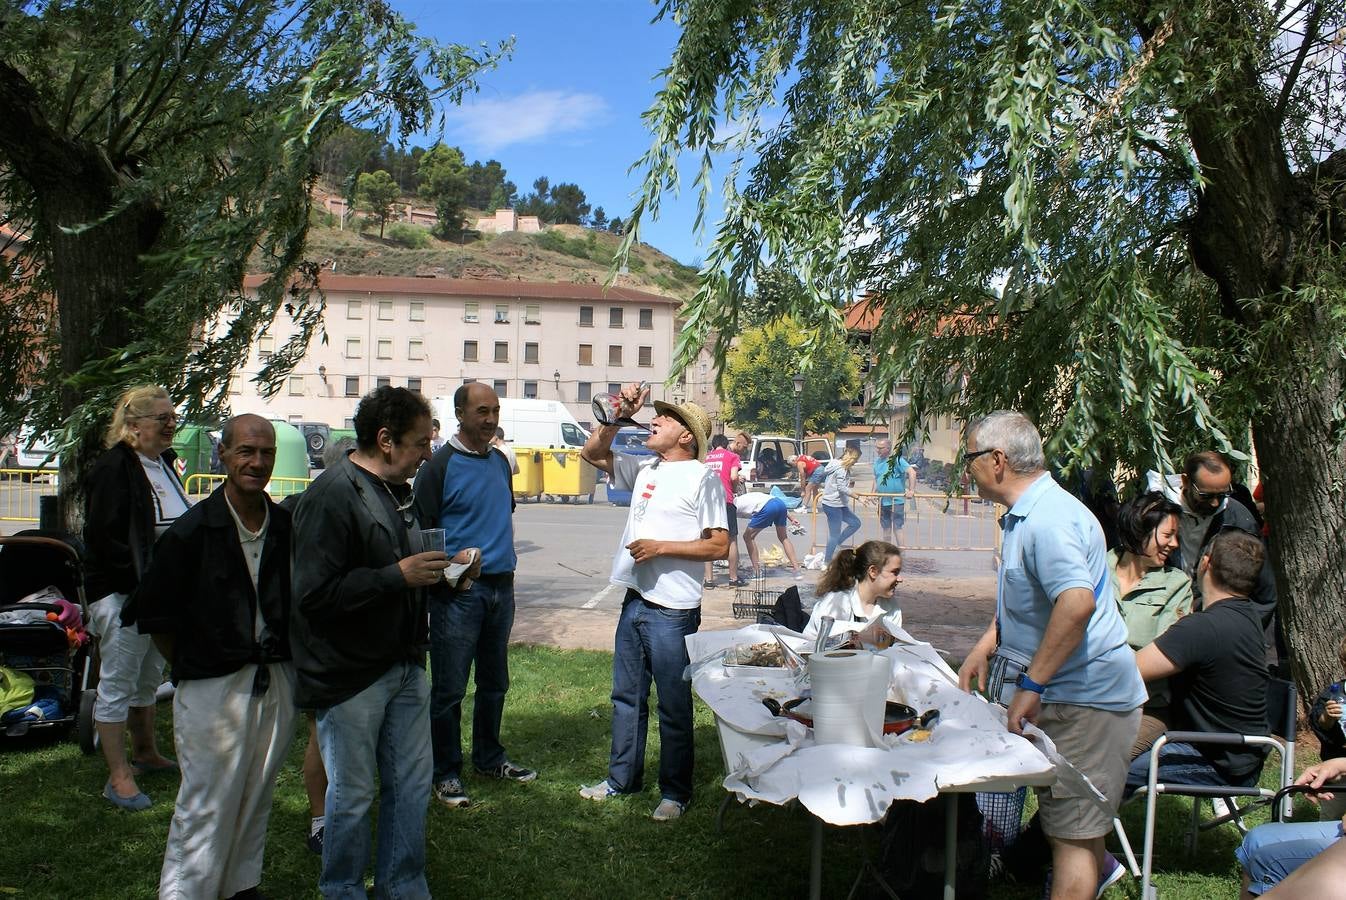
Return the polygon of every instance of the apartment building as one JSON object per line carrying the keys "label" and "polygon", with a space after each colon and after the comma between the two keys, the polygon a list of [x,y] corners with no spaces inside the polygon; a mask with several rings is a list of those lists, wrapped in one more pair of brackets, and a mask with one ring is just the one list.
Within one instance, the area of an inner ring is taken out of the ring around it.
{"label": "apartment building", "polygon": [[[252,381],[268,357],[292,334],[283,313],[258,340],[245,365],[230,378],[231,405],[235,413],[251,412],[292,421],[323,421],[334,427],[350,427],[358,398],[382,384],[411,388],[429,397],[451,395],[461,384],[475,380],[490,384],[500,396],[561,400],[581,424],[592,421],[590,402],[594,394],[616,391],[625,382],[649,381],[654,399],[670,398],[685,389],[664,390],[663,383],[670,371],[679,300],[643,291],[603,285],[460,280],[437,278],[325,275],[319,281],[327,299],[326,344],[315,338],[276,396],[261,398]],[[244,290],[255,291],[262,278],[249,275]]]}

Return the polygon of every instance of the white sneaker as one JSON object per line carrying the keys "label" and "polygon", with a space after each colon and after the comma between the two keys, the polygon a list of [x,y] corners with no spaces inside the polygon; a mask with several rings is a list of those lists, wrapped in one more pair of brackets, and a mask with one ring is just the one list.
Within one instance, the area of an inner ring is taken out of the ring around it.
{"label": "white sneaker", "polygon": [[652,813],[652,819],[656,821],[670,821],[682,816],[686,808],[685,804],[664,797]]}
{"label": "white sneaker", "polygon": [[587,786],[583,786],[578,790],[581,797],[597,802],[601,802],[613,796],[615,796],[620,793],[605,780],[596,784]]}

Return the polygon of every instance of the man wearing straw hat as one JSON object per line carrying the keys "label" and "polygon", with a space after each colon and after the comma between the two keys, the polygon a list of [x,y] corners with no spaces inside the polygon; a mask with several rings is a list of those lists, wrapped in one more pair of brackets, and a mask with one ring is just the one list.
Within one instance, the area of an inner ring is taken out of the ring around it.
{"label": "man wearing straw hat", "polygon": [[[642,791],[650,682],[657,688],[660,738],[659,803],[652,815],[657,822],[679,818],[691,799],[693,764],[693,709],[690,685],[681,677],[689,661],[684,638],[699,629],[703,563],[727,557],[729,543],[724,490],[719,476],[703,464],[710,443],[710,418],[703,409],[691,401],[673,404],[657,401],[646,446],[655,457],[631,457],[611,452],[619,424],[603,425],[593,431],[582,451],[583,458],[610,476],[617,487],[631,490],[633,497],[621,543],[613,565],[611,582],[626,589],[614,640],[612,745],[607,779],[580,789],[581,796],[594,801]],[[629,418],[646,400],[649,389],[630,383],[620,393],[619,417]]]}

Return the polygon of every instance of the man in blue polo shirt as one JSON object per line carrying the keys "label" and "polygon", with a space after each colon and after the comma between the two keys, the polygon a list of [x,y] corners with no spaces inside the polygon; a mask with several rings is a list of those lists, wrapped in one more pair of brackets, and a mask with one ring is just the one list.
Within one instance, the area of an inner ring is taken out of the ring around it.
{"label": "man in blue polo shirt", "polygon": [[472,736],[472,763],[479,775],[523,783],[536,779],[537,772],[511,763],[499,738],[508,683],[508,643],[515,615],[514,575],[517,559],[514,546],[512,476],[508,460],[490,446],[498,425],[500,406],[496,393],[486,384],[474,382],[460,386],[453,397],[460,428],[432,457],[415,479],[416,511],[423,528],[444,528],[447,553],[458,563],[465,548],[480,548],[480,574],[465,585],[442,583],[430,592],[431,720],[435,797],[450,808],[465,806],[470,802],[462,781],[461,710],[470,671],[475,662],[475,693]]}
{"label": "man in blue polo shirt", "polygon": [[1056,484],[1046,470],[1039,433],[1022,413],[998,410],[974,424],[968,431],[964,461],[982,496],[1009,508],[1001,520],[1003,536],[995,618],[959,671],[962,688],[987,687],[993,654],[1025,666],[1007,705],[1008,729],[1021,734],[1024,722],[1033,722],[1051,737],[1061,755],[1079,769],[1109,801],[1110,813],[1061,783],[1039,791],[1041,823],[1053,850],[1052,898],[1091,898],[1122,871],[1110,857],[1105,865],[1104,842],[1122,795],[1130,748],[1137,733],[1146,692],[1112,591],[1102,530],[1088,509]]}

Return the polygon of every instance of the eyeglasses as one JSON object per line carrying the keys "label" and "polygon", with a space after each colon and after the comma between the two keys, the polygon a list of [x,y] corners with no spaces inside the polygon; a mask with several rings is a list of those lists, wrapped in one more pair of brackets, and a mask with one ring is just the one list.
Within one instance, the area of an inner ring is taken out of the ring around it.
{"label": "eyeglasses", "polygon": [[963,455],[963,461],[965,465],[970,463],[977,458],[983,455],[995,452],[996,448],[987,448],[969,453],[965,451]]}
{"label": "eyeglasses", "polygon": [[163,413],[165,414],[135,416],[134,418],[143,420],[147,419],[152,420],[163,426],[171,423],[175,423],[178,419],[176,413]]}
{"label": "eyeglasses", "polygon": [[1219,491],[1204,491],[1193,487],[1192,492],[1197,499],[1206,501],[1225,499],[1233,495],[1232,489],[1227,489]]}

